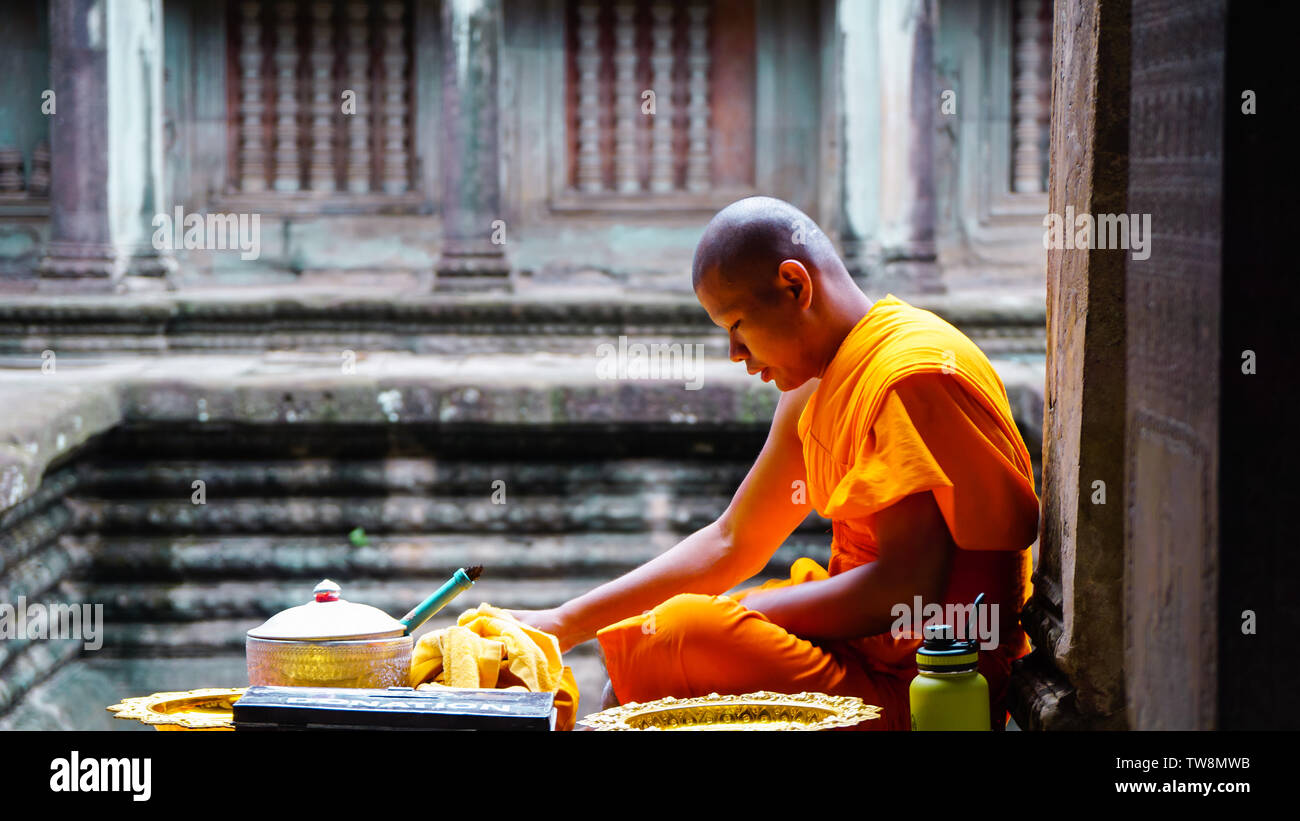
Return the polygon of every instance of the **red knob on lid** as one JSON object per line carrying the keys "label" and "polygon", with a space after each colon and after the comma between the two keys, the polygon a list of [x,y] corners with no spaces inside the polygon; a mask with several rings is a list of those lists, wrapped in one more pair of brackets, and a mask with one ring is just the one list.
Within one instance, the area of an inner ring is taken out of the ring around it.
{"label": "red knob on lid", "polygon": [[327,579],[319,583],[314,589],[315,602],[331,602],[339,600],[341,588],[335,583]]}

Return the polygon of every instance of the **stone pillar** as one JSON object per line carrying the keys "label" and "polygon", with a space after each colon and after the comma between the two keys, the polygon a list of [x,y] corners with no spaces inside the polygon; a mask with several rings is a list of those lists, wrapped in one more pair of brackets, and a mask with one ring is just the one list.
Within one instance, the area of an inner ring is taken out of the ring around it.
{"label": "stone pillar", "polygon": [[902,294],[942,292],[935,241],[936,205],[934,170],[934,114],[940,102],[934,76],[935,0],[879,0],[880,139],[880,230],[883,270],[876,287]]}
{"label": "stone pillar", "polygon": [[[1126,251],[1086,249],[1049,249],[1047,259],[1047,364],[1043,446],[1042,525],[1033,594],[1021,618],[1036,651],[1017,665],[1012,688],[1012,714],[1023,729],[1125,729],[1125,518],[1129,501],[1126,480]],[[1123,214],[1128,210],[1129,60],[1129,3],[1125,0],[1094,0],[1055,4],[1053,60],[1057,87],[1052,101],[1049,214]]]}
{"label": "stone pillar", "polygon": [[874,292],[880,268],[879,216],[880,158],[880,82],[877,39],[879,12],[877,0],[839,0],[838,19],[842,68],[840,87],[843,137],[842,142],[841,207],[843,212],[840,233],[841,250],[846,267],[864,289]]}
{"label": "stone pillar", "polygon": [[139,0],[129,3],[105,3],[94,0],[50,0],[51,81],[55,96],[55,112],[51,119],[51,238],[38,268],[42,289],[111,290],[162,286],[176,265],[169,250],[155,250],[152,245],[154,215],[164,213],[162,167],[162,33],[161,0]]}
{"label": "stone pillar", "polygon": [[436,269],[436,290],[474,290],[510,287],[510,268],[504,250],[504,240],[508,235],[500,205],[497,78],[501,23],[501,0],[445,0],[442,5],[443,71],[442,124],[443,143],[438,153],[442,158],[442,197],[443,247]]}

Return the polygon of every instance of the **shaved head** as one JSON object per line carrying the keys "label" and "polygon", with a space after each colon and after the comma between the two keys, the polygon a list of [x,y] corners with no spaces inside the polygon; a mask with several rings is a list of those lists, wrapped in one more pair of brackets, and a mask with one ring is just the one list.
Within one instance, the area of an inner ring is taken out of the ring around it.
{"label": "shaved head", "polygon": [[727,206],[710,220],[696,249],[692,273],[695,295],[713,322],[728,332],[730,360],[745,363],[746,370],[786,392],[821,374],[847,334],[870,309],[871,303],[852,279],[828,238],[804,212],[787,202],[769,197],[750,197]]}
{"label": "shaved head", "polygon": [[787,202],[772,197],[756,196],[737,201],[717,213],[709,223],[697,247],[692,268],[693,287],[698,290],[702,282],[713,273],[720,274],[725,282],[757,285],[773,278],[781,262],[794,259],[802,263],[815,275],[849,277],[829,239],[804,212]]}

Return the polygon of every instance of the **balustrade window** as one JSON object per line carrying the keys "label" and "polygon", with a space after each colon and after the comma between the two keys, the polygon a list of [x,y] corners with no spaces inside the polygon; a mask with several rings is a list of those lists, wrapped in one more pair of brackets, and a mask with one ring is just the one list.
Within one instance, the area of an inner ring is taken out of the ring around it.
{"label": "balustrade window", "polygon": [[412,9],[409,0],[370,3],[338,0],[259,2],[231,2],[228,24],[229,134],[228,177],[232,191],[254,194],[288,195],[300,192],[340,196],[405,194],[414,187],[413,136],[414,119]]}
{"label": "balustrade window", "polygon": [[752,186],[754,174],[754,12],[752,0],[572,0],[567,5],[567,188],[576,194],[636,197],[703,194]]}

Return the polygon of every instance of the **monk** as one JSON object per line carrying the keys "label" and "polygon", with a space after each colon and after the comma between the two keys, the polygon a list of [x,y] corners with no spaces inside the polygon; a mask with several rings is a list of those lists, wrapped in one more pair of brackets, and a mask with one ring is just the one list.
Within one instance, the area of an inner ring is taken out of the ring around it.
{"label": "monk", "polygon": [[[595,637],[600,643],[609,677],[605,705],[763,690],[857,696],[882,708],[881,719],[860,724],[861,729],[909,729],[909,690],[920,640],[911,612],[916,603],[969,605],[983,592],[986,627],[996,624],[997,647],[980,652],[979,670],[989,682],[991,727],[1004,730],[1010,662],[1030,652],[1018,616],[1030,593],[1031,545],[1036,538],[1039,512],[1029,453],[1012,420],[1004,386],[985,355],[965,335],[939,317],[889,295],[873,303],[855,284],[829,241],[806,214],[782,200],[756,196],[731,204],[712,218],[696,250],[692,271],[695,294],[712,320],[729,334],[731,359],[782,391],[765,445],[725,511],[713,522],[637,569],[551,610],[513,611],[518,619],[557,636],[563,651]],[[761,570],[813,507],[834,524],[829,567],[800,557],[786,578],[725,595]]]}

